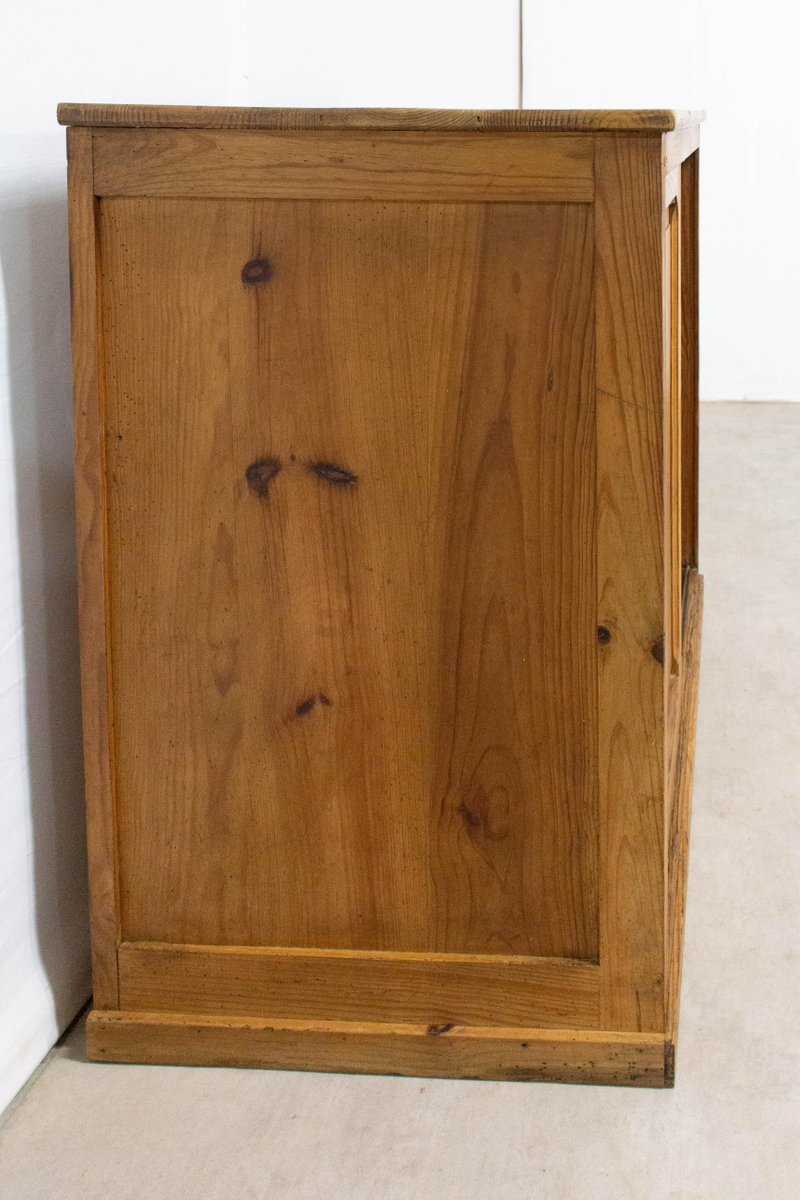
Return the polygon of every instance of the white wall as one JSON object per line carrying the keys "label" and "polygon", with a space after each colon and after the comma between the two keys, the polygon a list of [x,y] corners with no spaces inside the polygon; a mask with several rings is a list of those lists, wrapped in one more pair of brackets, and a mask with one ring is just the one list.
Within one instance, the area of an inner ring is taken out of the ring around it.
{"label": "white wall", "polygon": [[785,0],[675,0],[666,6],[659,0],[574,0],[559,5],[537,0],[523,0],[523,101],[526,107],[672,107],[705,109],[708,117],[701,134],[701,396],[706,399],[800,399],[797,281],[800,277],[800,222],[796,216],[800,186],[800,139],[797,46],[800,29],[796,7]]}
{"label": "white wall", "polygon": [[64,134],[54,121],[58,100],[129,102],[282,105],[383,105],[516,107],[518,92],[518,17],[516,0],[407,0],[403,3],[357,0],[141,0],[133,9],[83,0],[68,6],[47,2],[5,7],[0,52],[0,440],[0,1110],[11,1099],[90,992],[88,957],[75,607]]}

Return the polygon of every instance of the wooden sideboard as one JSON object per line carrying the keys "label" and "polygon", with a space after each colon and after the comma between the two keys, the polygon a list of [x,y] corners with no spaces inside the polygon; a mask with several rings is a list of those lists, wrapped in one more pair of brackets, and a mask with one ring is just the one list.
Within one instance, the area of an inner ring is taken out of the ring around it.
{"label": "wooden sideboard", "polygon": [[58,111],[68,142],[81,641],[94,981],[87,1050],[96,1060],[237,1065],[668,1086],[674,1075],[702,595],[697,566],[697,213],[699,115],[666,111],[439,111],[168,108],[66,104]]}

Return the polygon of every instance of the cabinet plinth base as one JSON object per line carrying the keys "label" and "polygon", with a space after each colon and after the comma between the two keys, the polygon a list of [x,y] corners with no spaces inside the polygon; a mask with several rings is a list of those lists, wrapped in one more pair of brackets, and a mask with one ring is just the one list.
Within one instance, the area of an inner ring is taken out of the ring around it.
{"label": "cabinet plinth base", "polygon": [[549,1081],[659,1087],[670,1086],[671,1045],[662,1035],[488,1027],[446,1027],[381,1023],[277,1021],[262,1019],[198,1017],[193,1015],[93,1010],[87,1022],[87,1053],[95,1061],[247,1067],[522,1081]]}

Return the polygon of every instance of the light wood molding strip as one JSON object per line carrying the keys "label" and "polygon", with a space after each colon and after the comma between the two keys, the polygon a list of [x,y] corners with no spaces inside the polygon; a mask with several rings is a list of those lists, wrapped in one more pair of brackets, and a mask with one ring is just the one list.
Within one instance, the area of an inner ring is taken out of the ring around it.
{"label": "light wood molding strip", "polygon": [[553,135],[533,138],[520,134],[501,134],[476,140],[473,136],[404,133],[377,138],[360,131],[307,133],[188,130],[137,131],[123,129],[97,131],[93,134],[95,159],[94,190],[100,196],[181,196],[185,197],[433,200],[440,199],[525,201],[536,200],[591,202],[594,196],[592,139]]}
{"label": "light wood molding strip", "polygon": [[663,153],[664,169],[667,173],[679,166],[699,147],[699,138],[700,132],[698,124],[688,124],[665,134],[663,140]]}
{"label": "light wood molding strip", "polygon": [[64,125],[137,128],[308,129],[422,130],[491,132],[509,130],[603,133],[620,131],[658,133],[695,125],[704,119],[704,113],[665,109],[601,110],[474,110],[323,108],[262,108],[61,103],[58,107],[58,122]]}
{"label": "light wood molding strip", "polygon": [[445,956],[359,956],[318,951],[282,951],[277,949],[196,947],[123,943],[119,950],[121,1006],[138,1010],[219,1013],[308,1019],[377,1020],[385,1010],[387,993],[392,993],[392,1010],[398,1020],[442,1023],[482,1024],[492,1020],[515,1025],[568,1025],[574,1028],[596,1028],[598,1020],[599,970],[596,964],[565,960],[537,959],[497,960],[492,956],[457,957],[450,963]]}
{"label": "light wood molding strip", "polygon": [[554,1081],[664,1087],[671,1082],[665,1069],[667,1050],[663,1036],[607,1032],[590,1033],[569,1029],[473,1027],[388,1023],[306,1021],[247,1017],[236,1018],[124,1011],[109,1013],[95,1011],[89,1015],[86,1032],[88,1056],[95,1061],[167,1063],[369,1073],[523,1081]]}

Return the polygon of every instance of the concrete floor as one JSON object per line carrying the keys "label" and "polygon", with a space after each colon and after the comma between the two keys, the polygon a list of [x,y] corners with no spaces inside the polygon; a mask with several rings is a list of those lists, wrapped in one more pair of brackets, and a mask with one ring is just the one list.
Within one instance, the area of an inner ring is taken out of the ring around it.
{"label": "concrete floor", "polygon": [[51,1056],[0,1130],[0,1200],[243,1200],[247,1198],[353,1200],[519,1200],[530,1197],[570,1200],[792,1200],[800,1195],[800,1066],[796,1034],[800,1009],[798,886],[800,777],[800,405],[717,404],[703,406],[701,563],[707,582],[681,1027],[676,1090],[668,1092],[535,1084],[484,1083],[223,1070],[92,1065],[84,1061],[80,1025]]}

